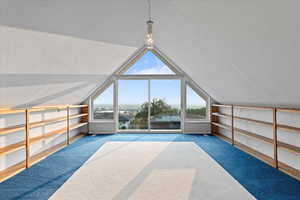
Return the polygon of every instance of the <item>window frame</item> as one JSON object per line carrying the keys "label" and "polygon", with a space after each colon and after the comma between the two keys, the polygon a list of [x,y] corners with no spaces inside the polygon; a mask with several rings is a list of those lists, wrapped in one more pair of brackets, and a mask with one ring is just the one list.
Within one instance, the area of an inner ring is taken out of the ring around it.
{"label": "window frame", "polygon": [[[103,93],[112,83],[114,87],[113,98],[114,118],[106,120],[107,119],[94,119],[94,114],[91,115],[91,122],[115,123],[115,133],[134,132],[141,132],[145,133],[154,132],[184,133],[185,125],[187,123],[209,123],[210,121],[211,110],[210,109],[211,99],[209,95],[204,91],[183,71],[172,62],[161,52],[156,48],[150,50],[144,47],[140,49],[109,77],[107,82],[103,84],[101,88],[97,89],[95,93],[90,96],[90,110],[92,114],[94,110],[93,100]],[[119,96],[118,91],[118,81],[121,80],[167,80],[169,79],[179,79],[181,82],[181,86],[180,90],[181,96],[181,129],[168,130],[168,129],[159,130],[151,129],[150,123],[148,129],[141,130],[135,129],[131,129],[119,130],[119,107],[118,100]],[[173,74],[124,74],[127,70],[139,60],[147,51],[152,51],[154,55],[164,63],[168,67],[175,73]],[[197,119],[187,118],[185,114],[187,107],[187,86],[194,90],[201,98],[206,101],[206,115],[205,119]]]}
{"label": "window frame", "polygon": [[210,116],[209,109],[209,98],[208,98],[200,91],[193,85],[190,83],[186,81],[185,84],[185,92],[184,96],[185,100],[185,106],[184,110],[186,114],[187,106],[187,97],[188,99],[187,92],[187,88],[189,87],[199,96],[206,102],[206,115],[204,119],[190,118],[189,119],[185,113],[185,122],[205,122],[209,121],[209,114]]}
{"label": "window frame", "polygon": [[[100,89],[102,90],[97,91],[97,93],[91,97],[91,117],[92,121],[97,122],[114,122],[115,120],[115,95],[116,97],[115,88],[115,81],[111,81],[105,85],[106,86]],[[94,104],[95,99],[97,99],[104,91],[112,86],[113,88],[113,100],[112,104],[113,108],[113,119],[95,119],[94,116],[95,107]]]}

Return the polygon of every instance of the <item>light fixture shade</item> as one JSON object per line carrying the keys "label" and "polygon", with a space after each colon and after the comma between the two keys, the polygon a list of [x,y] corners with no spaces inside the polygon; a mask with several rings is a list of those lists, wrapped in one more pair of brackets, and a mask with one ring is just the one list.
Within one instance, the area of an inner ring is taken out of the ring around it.
{"label": "light fixture shade", "polygon": [[147,22],[147,31],[146,42],[147,48],[152,49],[154,44],[153,35],[153,24],[154,22],[150,20],[148,21]]}

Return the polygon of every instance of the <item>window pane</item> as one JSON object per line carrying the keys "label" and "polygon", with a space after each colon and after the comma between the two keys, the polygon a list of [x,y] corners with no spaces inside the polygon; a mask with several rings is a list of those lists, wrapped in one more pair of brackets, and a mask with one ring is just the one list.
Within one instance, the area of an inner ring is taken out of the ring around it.
{"label": "window pane", "polygon": [[180,106],[181,102],[180,93],[180,80],[151,80],[150,87],[151,85],[151,93],[150,91],[151,97],[151,129],[180,129],[181,116],[180,115]]}
{"label": "window pane", "polygon": [[119,105],[119,129],[148,129],[148,80],[119,80],[119,101],[118,99]]}
{"label": "window pane", "polygon": [[150,51],[148,51],[135,63],[129,68],[127,72],[123,73],[126,75],[136,75],[155,74],[176,74],[167,66],[156,56]]}
{"label": "window pane", "polygon": [[112,85],[109,87],[101,93],[98,97],[94,99],[93,103],[94,111],[94,119],[111,119],[111,121],[114,117],[113,104],[113,85]]}
{"label": "window pane", "polygon": [[186,93],[186,108],[186,118],[189,119],[206,119],[206,108],[207,104],[205,100],[199,95],[190,87],[187,84]]}

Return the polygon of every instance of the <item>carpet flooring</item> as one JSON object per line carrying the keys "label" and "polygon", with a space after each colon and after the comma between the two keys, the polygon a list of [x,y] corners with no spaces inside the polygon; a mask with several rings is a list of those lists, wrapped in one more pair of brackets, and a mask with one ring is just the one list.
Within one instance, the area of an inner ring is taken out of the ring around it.
{"label": "carpet flooring", "polygon": [[192,142],[204,151],[236,180],[251,194],[257,199],[276,200],[300,200],[300,182],[293,178],[279,171],[259,160],[230,145],[214,136],[191,135],[175,134],[116,134],[110,135],[86,136],[57,152],[51,155],[37,164],[0,184],[0,199],[10,200],[11,199],[26,199],[30,200],[37,199],[41,200],[50,198],[71,176],[107,142],[186,142]]}

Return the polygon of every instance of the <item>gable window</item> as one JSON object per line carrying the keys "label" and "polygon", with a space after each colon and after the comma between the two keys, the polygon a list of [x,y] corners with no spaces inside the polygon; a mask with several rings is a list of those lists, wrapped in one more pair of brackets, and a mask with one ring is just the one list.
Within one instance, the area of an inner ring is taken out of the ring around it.
{"label": "gable window", "polygon": [[93,100],[93,118],[96,120],[112,120],[114,119],[113,92],[113,84],[112,84],[108,87]]}
{"label": "gable window", "polygon": [[151,51],[147,51],[144,55],[129,68],[124,74],[125,75],[152,75],[157,74],[164,75],[162,74],[169,75],[175,75],[175,73],[163,62]]}
{"label": "gable window", "polygon": [[169,59],[164,56],[155,48],[150,50],[146,48],[142,49],[124,64],[117,72],[113,74],[113,84],[101,90],[102,92],[93,99],[92,103],[93,113],[92,117],[94,120],[103,121],[109,120],[114,123],[114,126],[117,131],[151,131],[164,130],[168,131],[172,130],[177,131],[181,131],[183,127],[184,122],[204,121],[208,121],[208,107],[209,97],[204,94],[201,89],[194,85],[187,75],[183,73],[180,69],[170,63]]}

